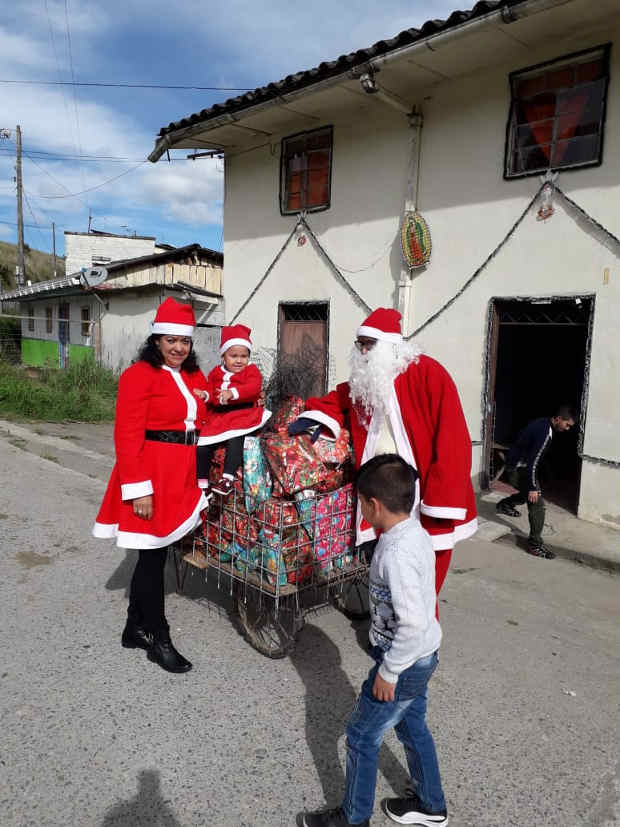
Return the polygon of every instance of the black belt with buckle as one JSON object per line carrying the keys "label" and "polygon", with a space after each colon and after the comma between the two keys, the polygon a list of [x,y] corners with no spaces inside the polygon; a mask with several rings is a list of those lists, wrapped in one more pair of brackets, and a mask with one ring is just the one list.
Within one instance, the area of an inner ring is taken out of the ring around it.
{"label": "black belt with buckle", "polygon": [[197,444],[200,433],[198,429],[188,431],[170,430],[145,430],[145,440],[176,444],[191,445]]}

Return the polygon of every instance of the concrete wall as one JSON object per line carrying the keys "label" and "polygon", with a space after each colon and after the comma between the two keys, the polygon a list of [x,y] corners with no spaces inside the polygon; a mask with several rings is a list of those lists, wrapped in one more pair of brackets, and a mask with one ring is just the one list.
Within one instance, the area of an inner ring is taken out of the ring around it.
{"label": "concrete wall", "polygon": [[[509,99],[508,72],[609,41],[620,42],[620,30],[593,31],[581,30],[540,50],[531,50],[524,60],[435,85],[418,103],[423,111],[419,206],[431,229],[433,244],[432,262],[413,279],[410,331],[418,327],[455,295],[506,234],[540,186],[538,177],[506,181],[502,177]],[[614,377],[620,374],[620,353],[617,318],[620,301],[620,270],[617,247],[556,198],[556,214],[547,222],[538,222],[532,209],[515,235],[465,293],[418,337],[423,348],[444,363],[457,381],[472,438],[481,440],[487,315],[490,297],[595,294],[596,300],[584,454],[609,460],[620,461],[620,409]],[[335,125],[331,209],[307,218],[327,251],[368,305],[396,306],[401,260],[398,232],[404,197],[410,134],[404,116],[375,100],[376,109],[354,124],[341,122],[336,114],[324,122]],[[279,156],[266,148],[226,159],[224,294],[230,319],[242,305],[281,248],[296,219],[278,215]],[[347,356],[356,326],[366,313],[333,275],[311,242],[299,247],[295,241],[286,249],[269,277],[238,320],[251,326],[258,346],[277,347],[277,305],[280,300],[330,300],[330,382],[347,376]],[[620,138],[620,53],[612,49],[603,163],[601,167],[561,173],[558,184],[590,214],[620,236],[620,157],[615,149]],[[582,475],[580,513],[590,519],[617,514],[620,497],[620,469],[585,461]],[[474,450],[474,469],[480,466],[481,446]]]}
{"label": "concrete wall", "polygon": [[66,273],[71,274],[77,272],[83,267],[90,267],[96,263],[104,263],[147,255],[159,252],[155,247],[155,238],[131,237],[121,237],[79,233],[65,232],[65,247]]}
{"label": "concrete wall", "polygon": [[[85,307],[89,308],[91,319],[95,319],[98,305],[92,298],[85,294],[78,297],[69,296],[60,298],[49,298],[20,303],[20,315],[25,316],[34,315],[34,330],[30,330],[28,318],[21,319],[22,338],[58,342],[59,330],[59,317],[58,310],[59,304],[69,304],[69,343],[82,346],[89,346],[93,345],[92,325],[88,336],[82,336],[81,308]],[[52,308],[52,332],[47,332],[47,323],[46,308]]]}

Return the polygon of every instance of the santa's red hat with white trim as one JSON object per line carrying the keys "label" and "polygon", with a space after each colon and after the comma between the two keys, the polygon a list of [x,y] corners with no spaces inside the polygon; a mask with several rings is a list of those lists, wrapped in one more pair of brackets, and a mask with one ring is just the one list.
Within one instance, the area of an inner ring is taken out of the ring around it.
{"label": "santa's red hat with white trim", "polygon": [[151,330],[152,334],[161,335],[171,335],[191,337],[194,333],[194,329],[196,324],[193,310],[190,304],[182,304],[176,301],[172,298],[167,298],[160,306],[157,311],[154,321],[151,326]]}
{"label": "santa's red hat with white trim", "polygon": [[239,324],[235,325],[222,327],[220,346],[220,355],[223,355],[230,347],[237,346],[245,346],[251,353],[252,347],[252,343],[250,337],[251,329],[244,325]]}
{"label": "santa's red hat with white trim", "polygon": [[389,308],[379,308],[374,310],[357,330],[357,336],[366,337],[389,342],[398,343],[402,341],[401,324],[400,326],[401,315],[399,311]]}

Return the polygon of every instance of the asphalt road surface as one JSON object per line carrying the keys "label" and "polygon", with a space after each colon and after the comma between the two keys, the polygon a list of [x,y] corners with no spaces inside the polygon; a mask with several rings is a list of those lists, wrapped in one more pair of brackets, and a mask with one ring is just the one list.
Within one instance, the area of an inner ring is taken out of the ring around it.
{"label": "asphalt road surface", "polygon": [[[344,726],[370,662],[362,647],[366,630],[330,608],[308,616],[293,657],[272,662],[249,648],[231,621],[227,593],[195,576],[189,584],[190,598],[175,594],[172,572],[167,607],[174,641],[195,666],[186,676],[169,675],[147,660],[144,652],[124,650],[119,646],[134,555],[90,536],[91,525],[103,492],[103,482],[90,476],[87,458],[81,472],[29,453],[0,437],[0,609],[3,646],[0,670],[0,822],[3,827],[132,827],[155,824],[164,827],[294,827],[299,811],[339,802],[343,785]],[[548,825],[602,827],[620,824],[619,735],[620,667],[620,593],[618,575],[588,569],[571,562],[537,560],[513,547],[472,540],[459,545],[442,595],[441,617],[444,634],[440,666],[429,687],[429,721],[436,739],[452,826]],[[382,752],[373,825],[390,824],[379,808],[379,800],[406,787],[405,761],[399,742],[390,734]]]}

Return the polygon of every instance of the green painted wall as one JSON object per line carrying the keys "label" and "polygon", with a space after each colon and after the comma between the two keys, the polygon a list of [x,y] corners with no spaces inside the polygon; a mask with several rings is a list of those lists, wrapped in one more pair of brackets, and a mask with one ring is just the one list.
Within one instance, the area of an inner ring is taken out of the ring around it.
{"label": "green painted wall", "polygon": [[47,363],[58,366],[58,341],[31,339],[22,337],[21,348],[22,363],[25,365],[36,366],[43,366]]}
{"label": "green painted wall", "polygon": [[[21,353],[23,365],[42,367],[46,364],[54,366],[59,366],[58,341],[48,340],[30,339],[22,337]],[[92,348],[88,346],[69,344],[69,363],[75,364],[84,360],[94,358],[94,352]]]}
{"label": "green painted wall", "polygon": [[94,358],[94,352],[92,347],[86,346],[69,344],[69,364],[75,364],[85,360]]}

